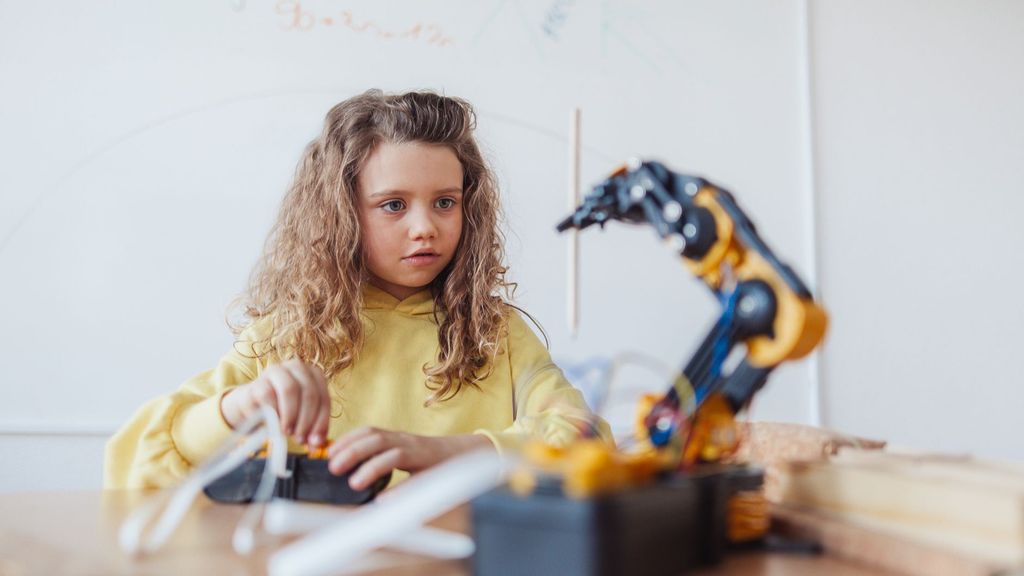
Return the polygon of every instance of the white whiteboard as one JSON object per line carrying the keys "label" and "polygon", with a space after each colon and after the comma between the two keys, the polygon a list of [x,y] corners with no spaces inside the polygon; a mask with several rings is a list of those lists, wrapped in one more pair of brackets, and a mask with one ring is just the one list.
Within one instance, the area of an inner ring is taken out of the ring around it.
{"label": "white whiteboard", "polygon": [[[314,137],[329,106],[369,87],[397,90],[428,88],[469,99],[479,111],[479,136],[500,177],[510,229],[508,251],[520,304],[544,324],[556,358],[574,360],[636,349],[678,369],[717,313],[713,300],[648,229],[614,227],[582,234],[582,317],[580,338],[571,341],[565,322],[565,243],[552,229],[566,211],[568,119],[573,105],[583,109],[582,183],[593,184],[630,155],[658,158],[680,171],[702,174],[734,191],[773,248],[800,272],[808,270],[802,179],[800,21],[797,2],[471,1],[176,1],[86,4],[69,1],[0,4],[0,127],[0,357],[5,401],[0,404],[0,427],[11,430],[112,432],[145,399],[171,391],[186,377],[210,367],[233,341],[223,322],[225,306],[245,285],[304,143]],[[779,370],[755,407],[764,418],[812,421],[813,376],[806,363]],[[637,372],[635,385],[661,388],[665,383]]]}

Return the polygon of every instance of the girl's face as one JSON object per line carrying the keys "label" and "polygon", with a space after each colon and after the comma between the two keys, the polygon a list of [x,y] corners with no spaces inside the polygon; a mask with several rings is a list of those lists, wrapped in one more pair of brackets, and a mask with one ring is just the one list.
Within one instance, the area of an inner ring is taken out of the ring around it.
{"label": "girl's face", "polygon": [[372,284],[401,300],[428,286],[453,258],[461,236],[463,219],[462,206],[463,169],[455,153],[447,146],[413,143],[383,143],[370,155],[362,169],[358,181],[359,213],[363,246]]}

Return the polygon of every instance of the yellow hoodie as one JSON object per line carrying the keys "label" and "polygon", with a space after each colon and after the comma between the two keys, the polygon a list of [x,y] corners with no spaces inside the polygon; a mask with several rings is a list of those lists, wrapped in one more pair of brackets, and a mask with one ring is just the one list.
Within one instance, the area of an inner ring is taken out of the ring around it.
{"label": "yellow hoodie", "polygon": [[[365,344],[355,363],[332,378],[329,383],[332,406],[328,437],[334,439],[362,425],[432,436],[478,433],[486,435],[500,452],[515,449],[532,436],[560,445],[577,438],[591,416],[579,391],[571,386],[535,334],[511,307],[504,339],[490,375],[476,388],[465,385],[454,398],[424,407],[428,393],[422,367],[437,360],[438,344],[433,301],[428,291],[421,291],[401,301],[372,286],[364,289]],[[175,393],[149,401],[107,442],[103,480],[106,488],[140,488],[161,487],[176,483],[228,438],[232,431],[220,413],[220,399],[230,388],[253,381],[267,365],[265,358],[257,360],[245,352],[258,338],[259,322],[242,333],[233,350],[223,356],[217,366],[186,381]],[[611,439],[606,424],[599,422],[601,436]]]}

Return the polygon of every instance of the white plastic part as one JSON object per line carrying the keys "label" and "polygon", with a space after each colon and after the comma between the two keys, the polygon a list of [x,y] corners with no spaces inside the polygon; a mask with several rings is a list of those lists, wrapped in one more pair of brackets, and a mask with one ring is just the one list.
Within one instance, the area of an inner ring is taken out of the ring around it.
{"label": "white plastic part", "polygon": [[[264,517],[264,529],[267,533],[277,535],[290,535],[307,533],[347,519],[355,510],[346,508],[332,508],[320,505],[299,503],[285,500],[275,500],[267,505]],[[470,557],[476,549],[472,539],[465,534],[423,526],[403,537],[401,541],[392,542],[388,546],[400,551],[443,559],[458,559]]]}
{"label": "white plastic part", "polygon": [[279,550],[268,559],[268,572],[269,576],[315,576],[350,571],[357,560],[367,552],[402,541],[428,521],[453,508],[470,500],[502,483],[507,473],[501,457],[490,449],[462,455],[416,475],[387,493],[386,497],[343,516],[332,524]]}
{"label": "white plastic part", "polygon": [[265,506],[273,497],[273,491],[277,478],[289,477],[292,473],[287,470],[287,443],[281,430],[276,413],[271,409],[263,407],[266,430],[278,431],[270,434],[270,449],[268,455],[267,462],[251,503],[236,528],[232,540],[233,549],[240,555],[248,555],[255,546],[255,529],[263,514]]}
{"label": "white plastic part", "polygon": [[[271,492],[275,477],[284,477],[290,474],[287,468],[287,446],[276,414],[270,407],[262,407],[260,411],[250,416],[217,451],[184,480],[169,496],[164,490],[142,505],[123,522],[119,531],[119,543],[123,551],[129,554],[151,553],[156,551],[167,541],[184,517],[195,498],[207,484],[226,474],[240,465],[269,439],[271,449],[264,475],[257,490],[257,496],[263,495],[265,500],[269,498],[265,485],[269,482]],[[252,549],[252,527],[258,520],[259,506],[253,505],[240,523],[234,539],[236,549]],[[154,527],[147,537],[143,533],[162,509]]]}

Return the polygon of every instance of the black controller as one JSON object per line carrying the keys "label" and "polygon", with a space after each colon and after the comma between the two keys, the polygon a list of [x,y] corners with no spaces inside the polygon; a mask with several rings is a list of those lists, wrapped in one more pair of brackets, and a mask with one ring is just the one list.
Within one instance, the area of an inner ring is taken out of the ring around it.
{"label": "black controller", "polygon": [[[387,486],[391,478],[390,472],[362,490],[353,490],[349,484],[349,473],[334,476],[327,468],[328,460],[323,458],[313,458],[303,454],[288,454],[286,467],[292,474],[286,478],[277,478],[273,493],[274,497],[310,502],[352,505],[364,504],[374,499],[377,494]],[[212,500],[223,503],[251,503],[266,467],[266,459],[261,457],[248,459],[235,469],[206,486],[203,491]]]}

